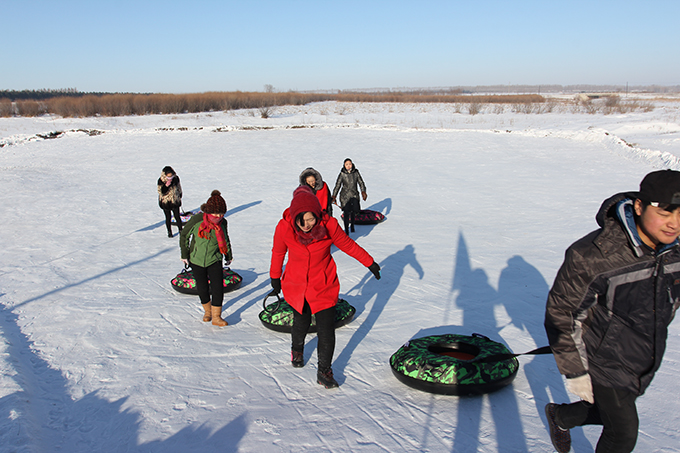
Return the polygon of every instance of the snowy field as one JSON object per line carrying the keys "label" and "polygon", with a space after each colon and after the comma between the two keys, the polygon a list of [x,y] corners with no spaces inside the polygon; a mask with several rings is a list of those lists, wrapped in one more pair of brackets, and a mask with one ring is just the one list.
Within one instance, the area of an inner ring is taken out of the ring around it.
{"label": "snowy field", "polygon": [[[388,358],[410,338],[439,333],[481,333],[521,353],[547,344],[543,323],[545,299],[567,246],[596,227],[594,216],[603,199],[619,191],[636,190],[644,174],[660,168],[680,169],[680,102],[656,101],[654,111],[612,115],[574,113],[524,114],[489,109],[473,116],[443,104],[341,104],[333,102],[276,109],[272,118],[262,119],[257,111],[114,118],[0,118],[0,205],[4,210],[0,246],[0,452],[184,452],[189,451],[254,452],[325,451],[346,452],[552,452],[543,407],[549,401],[566,402],[569,398],[552,356],[524,356],[513,384],[489,395],[473,397],[431,395],[402,385],[391,373]],[[356,261],[336,250],[342,297],[358,309],[354,321],[338,330],[333,369],[341,388],[329,391],[316,384],[316,336],[308,336],[304,369],[291,368],[289,336],[264,328],[257,317],[270,286],[268,272],[273,231],[305,167],[317,168],[331,188],[346,156],[352,158],[366,182],[369,198],[361,206],[383,212],[388,219],[378,226],[359,226],[352,236],[383,266],[380,282]],[[156,181],[164,165],[172,165],[182,180],[185,210],[197,209],[215,188],[225,195],[234,259],[232,268],[244,277],[241,288],[225,296],[225,328],[203,323],[198,298],[174,292],[169,282],[181,269],[177,235],[168,239],[157,200]],[[664,363],[646,394],[637,401],[641,420],[638,452],[676,452],[680,441],[680,403],[675,385],[680,369],[680,321],[672,324]],[[573,452],[592,452],[601,428],[572,429]]]}

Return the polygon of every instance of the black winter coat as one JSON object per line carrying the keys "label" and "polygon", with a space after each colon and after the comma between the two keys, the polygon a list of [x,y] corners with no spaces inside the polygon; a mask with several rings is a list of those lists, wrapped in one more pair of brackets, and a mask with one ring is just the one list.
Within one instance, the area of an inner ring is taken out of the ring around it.
{"label": "black winter coat", "polygon": [[[560,372],[570,379],[588,373],[594,383],[602,386],[629,390],[639,395],[643,394],[659,367],[666,347],[667,329],[680,303],[680,253],[677,241],[657,252],[646,246],[639,240],[632,217],[623,222],[625,209],[631,209],[636,194],[618,194],[604,201],[597,215],[597,221],[601,228],[587,235],[570,246],[548,297],[545,320],[546,332]],[[628,199],[626,204],[618,203]]]}
{"label": "black winter coat", "polygon": [[336,182],[332,195],[332,197],[336,197],[339,191],[340,195],[339,201],[342,209],[346,206],[350,199],[355,198],[359,200],[360,193],[357,189],[357,184],[360,188],[361,192],[365,192],[366,188],[363,180],[357,168],[352,163],[352,169],[348,172],[344,166],[343,167],[338,176]]}

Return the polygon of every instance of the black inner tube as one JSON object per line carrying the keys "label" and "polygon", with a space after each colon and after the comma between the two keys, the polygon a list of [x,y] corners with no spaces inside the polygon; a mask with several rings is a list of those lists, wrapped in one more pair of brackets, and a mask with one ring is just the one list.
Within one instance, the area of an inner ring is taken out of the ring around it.
{"label": "black inner tube", "polygon": [[468,361],[472,360],[478,356],[481,350],[476,346],[465,343],[457,342],[453,343],[439,343],[428,346],[428,351],[435,354],[451,357],[459,360]]}

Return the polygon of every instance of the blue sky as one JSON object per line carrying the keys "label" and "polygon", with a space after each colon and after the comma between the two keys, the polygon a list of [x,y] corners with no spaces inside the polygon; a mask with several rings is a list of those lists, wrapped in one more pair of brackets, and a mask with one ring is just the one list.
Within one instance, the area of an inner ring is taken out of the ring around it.
{"label": "blue sky", "polygon": [[252,0],[230,1],[0,0],[2,31],[0,89],[76,88],[81,91],[190,93],[212,91],[262,91],[267,83],[279,91],[295,90],[541,84],[680,85],[680,1],[559,1],[555,0],[533,1],[452,0],[448,1],[363,1]]}

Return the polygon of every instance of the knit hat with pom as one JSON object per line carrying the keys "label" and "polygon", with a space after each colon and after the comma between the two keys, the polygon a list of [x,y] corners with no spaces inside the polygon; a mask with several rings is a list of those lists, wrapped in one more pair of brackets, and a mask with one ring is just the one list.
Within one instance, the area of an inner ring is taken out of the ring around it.
{"label": "knit hat with pom", "polygon": [[221,193],[217,190],[213,190],[210,197],[207,202],[201,205],[201,211],[205,213],[212,214],[223,214],[227,212],[227,206],[225,200],[221,197]]}

